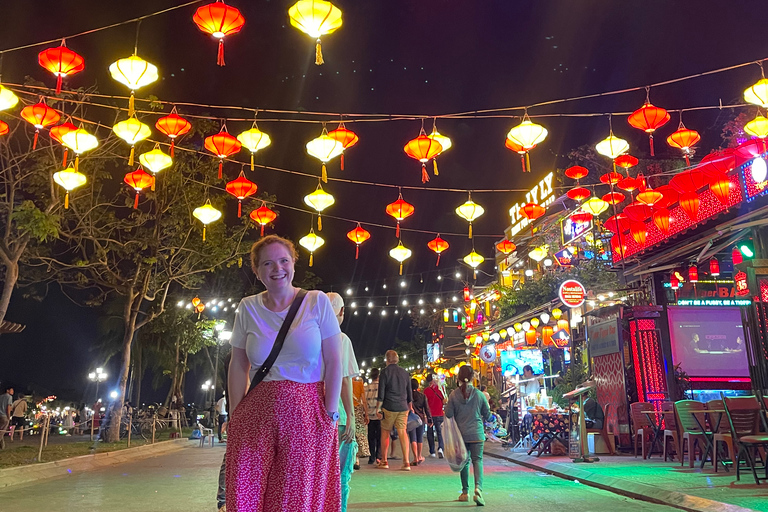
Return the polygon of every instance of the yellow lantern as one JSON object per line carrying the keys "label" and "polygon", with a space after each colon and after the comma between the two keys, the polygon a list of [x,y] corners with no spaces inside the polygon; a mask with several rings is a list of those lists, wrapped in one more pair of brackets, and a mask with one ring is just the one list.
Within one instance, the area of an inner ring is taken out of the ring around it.
{"label": "yellow lantern", "polygon": [[271,139],[269,135],[259,130],[254,121],[253,127],[237,135],[237,140],[241,143],[243,147],[247,148],[251,153],[250,163],[251,171],[255,170],[254,161],[254,154],[258,151],[267,147],[271,144]]}
{"label": "yellow lantern", "polygon": [[97,137],[87,132],[84,128],[80,127],[80,128],[68,132],[62,135],[61,138],[62,144],[75,153],[75,170],[79,170],[79,159],[80,155],[97,147],[99,143]]}
{"label": "yellow lantern", "polygon": [[749,134],[757,137],[761,139],[765,139],[768,135],[768,119],[763,116],[758,114],[755,119],[749,122],[744,125],[744,130]]}
{"label": "yellow lantern", "polygon": [[502,329],[499,331],[499,335],[500,335],[502,339],[504,339],[506,338],[508,333],[506,329]]}
{"label": "yellow lantern", "polygon": [[629,143],[625,140],[614,136],[612,131],[608,137],[597,144],[595,148],[598,153],[604,156],[611,158],[612,160],[629,151]]}
{"label": "yellow lantern", "polygon": [[[172,166],[173,161],[172,157],[161,150],[159,143],[155,145],[154,149],[139,156],[139,160],[143,167],[147,169],[154,174],[156,174]],[[152,185],[152,190],[154,190],[155,184],[154,179]]]}
{"label": "yellow lantern", "polygon": [[407,259],[412,256],[412,251],[404,246],[399,239],[397,246],[389,251],[389,255],[394,259],[400,263],[399,270],[399,275],[402,275],[403,266],[403,262]]}
{"label": "yellow lantern", "polygon": [[469,228],[468,237],[472,239],[472,225],[473,221],[483,215],[484,211],[483,207],[472,201],[471,197],[471,193],[469,193],[469,197],[467,201],[455,209],[456,214],[469,222]]}
{"label": "yellow lantern", "polygon": [[598,216],[609,208],[609,204],[601,199],[596,197],[593,197],[587,201],[582,205],[582,209],[589,212],[594,216]]}
{"label": "yellow lantern", "polygon": [[322,170],[321,177],[323,182],[327,183],[327,172],[326,163],[332,159],[342,154],[344,147],[342,143],[338,140],[329,136],[324,128],[321,136],[309,141],[306,145],[307,153],[312,156],[318,159],[322,162]]}
{"label": "yellow lantern", "polygon": [[476,270],[479,265],[484,261],[484,257],[477,253],[473,250],[470,254],[466,255],[463,259],[464,262],[473,268],[473,274],[476,278]]}
{"label": "yellow lantern", "polygon": [[538,318],[535,317],[530,320],[530,322],[531,326],[535,329],[536,328],[540,325],[540,322]]}
{"label": "yellow lantern", "polygon": [[135,110],[134,105],[134,92],[141,87],[155,82],[159,77],[158,70],[156,66],[135,55],[118,60],[110,65],[109,71],[113,79],[127,86],[130,90],[130,94],[128,110],[128,117],[132,116]]}
{"label": "yellow lantern", "polygon": [[113,126],[113,130],[116,135],[131,145],[130,155],[129,156],[128,165],[132,166],[134,162],[134,158],[135,144],[138,142],[147,138],[151,135],[151,130],[149,126],[141,122],[135,117],[131,117],[128,119],[117,123]]}
{"label": "yellow lantern", "polygon": [[521,332],[522,328],[522,324],[520,323],[515,323],[513,326],[515,332]]}
{"label": "yellow lantern", "polygon": [[207,225],[220,219],[223,213],[211,205],[210,199],[208,199],[204,205],[193,210],[193,216],[202,222],[204,224],[202,241],[206,241],[206,231]]}
{"label": "yellow lantern", "polygon": [[315,65],[321,65],[324,63],[322,53],[320,36],[332,33],[342,26],[342,12],[330,2],[322,0],[300,0],[287,10],[291,25],[297,28],[311,37],[316,39],[316,56]]}
{"label": "yellow lantern", "polygon": [[15,93],[1,85],[0,86],[0,111],[5,110],[12,108],[19,103],[19,99]]}
{"label": "yellow lantern", "polygon": [[309,206],[318,212],[318,230],[321,231],[322,229],[321,212],[335,203],[334,197],[330,194],[324,191],[320,183],[318,185],[315,191],[309,194],[304,197],[304,202]]}
{"label": "yellow lantern", "polygon": [[65,209],[68,209],[69,203],[69,192],[85,184],[87,180],[85,175],[77,171],[71,163],[68,168],[54,173],[53,177],[54,181],[66,190],[65,201]]}
{"label": "yellow lantern", "polygon": [[310,252],[309,266],[312,267],[313,265],[313,255],[316,250],[321,247],[325,243],[324,239],[314,233],[313,229],[311,229],[309,234],[303,237],[299,240],[299,244]]}
{"label": "yellow lantern", "polygon": [[548,253],[548,247],[544,246],[535,248],[528,253],[529,257],[538,263],[542,261],[543,259],[547,257]]}
{"label": "yellow lantern", "polygon": [[530,160],[528,152],[546,139],[548,132],[544,127],[531,121],[526,112],[520,125],[513,128],[507,133],[507,139],[515,146],[520,149],[525,156],[525,162],[523,171],[530,170]]}
{"label": "yellow lantern", "polygon": [[452,142],[450,138],[444,135],[437,131],[436,127],[433,127],[433,130],[427,137],[438,142],[442,148],[439,154],[441,154],[445,152],[452,147]]}
{"label": "yellow lantern", "polygon": [[744,100],[749,103],[758,105],[764,108],[768,108],[768,80],[764,76],[762,79],[744,91]]}
{"label": "yellow lantern", "polygon": [[558,308],[556,308],[551,311],[551,315],[555,320],[559,320],[560,319],[562,315],[562,311]]}

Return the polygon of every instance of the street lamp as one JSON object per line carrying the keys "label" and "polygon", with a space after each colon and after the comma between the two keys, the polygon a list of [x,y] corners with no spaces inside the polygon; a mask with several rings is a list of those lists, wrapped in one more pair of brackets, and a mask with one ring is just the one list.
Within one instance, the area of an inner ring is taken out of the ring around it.
{"label": "street lamp", "polygon": [[100,367],[94,372],[90,372],[88,375],[89,380],[96,383],[96,395],[94,401],[98,400],[98,394],[99,384],[107,379],[108,374],[102,370],[104,369]]}

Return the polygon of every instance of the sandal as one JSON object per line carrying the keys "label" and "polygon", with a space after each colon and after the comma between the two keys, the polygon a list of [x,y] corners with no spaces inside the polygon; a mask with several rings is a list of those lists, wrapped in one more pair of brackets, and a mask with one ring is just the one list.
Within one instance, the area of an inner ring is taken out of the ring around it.
{"label": "sandal", "polygon": [[376,466],[376,469],[389,469],[389,466],[387,462],[385,461],[379,461]]}
{"label": "sandal", "polygon": [[411,471],[411,469],[410,465],[406,464],[405,464],[399,469],[402,471]]}

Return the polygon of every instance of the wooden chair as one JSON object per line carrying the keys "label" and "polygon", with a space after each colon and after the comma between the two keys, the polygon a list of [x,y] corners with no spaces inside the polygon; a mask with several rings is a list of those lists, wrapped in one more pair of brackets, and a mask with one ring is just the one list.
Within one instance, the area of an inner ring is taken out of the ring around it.
{"label": "wooden chair", "polygon": [[668,456],[674,461],[674,456],[668,455],[668,450],[669,442],[671,439],[674,449],[674,453],[679,456],[680,452],[680,437],[678,425],[673,402],[662,402],[661,407],[662,413],[664,413],[664,418],[665,428],[663,438],[663,453],[664,461],[667,461]]}
{"label": "wooden chair", "polygon": [[610,455],[615,455],[614,444],[610,438],[613,434],[609,430],[609,415],[611,408],[611,404],[606,404],[604,412],[604,417],[603,424],[601,429],[587,429],[587,434],[591,433],[595,434],[599,434],[608,448]]}
{"label": "wooden chair", "polygon": [[[714,435],[713,442],[713,462],[716,473],[718,470],[718,461],[725,466],[725,462],[719,459],[719,448],[720,444],[725,444],[726,450],[726,459],[733,462],[735,456],[733,440],[725,413],[713,413],[709,414],[710,428],[714,429],[714,427],[718,420],[717,416],[721,415],[718,428]],[[724,404],[723,400],[709,400],[706,404],[707,410],[724,410]]]}
{"label": "wooden chair", "polygon": [[[763,466],[756,466],[756,459],[759,448],[768,448],[768,434],[759,432],[762,410],[758,399],[754,396],[733,398],[723,397],[724,406],[737,455],[734,461],[736,468],[737,482],[740,478],[740,471],[742,456],[750,468],[756,483],[759,484],[761,479],[768,479],[768,464],[763,456],[762,460]],[[757,469],[765,469],[765,477],[758,478]]]}
{"label": "wooden chair", "polygon": [[703,453],[702,447],[698,443],[706,443],[706,441],[703,429],[699,426],[693,416],[695,412],[702,426],[706,426],[705,419],[705,407],[704,403],[692,400],[680,400],[675,403],[676,416],[681,434],[679,455],[681,462],[681,466],[684,465],[686,448],[689,456],[689,467],[693,469],[695,460],[696,448],[699,447],[699,452]]}
{"label": "wooden chair", "polygon": [[630,404],[630,413],[632,421],[634,434],[633,436],[634,452],[635,458],[637,455],[638,437],[640,437],[641,450],[643,458],[647,458],[646,447],[646,437],[652,439],[653,434],[652,423],[643,412],[655,412],[652,404],[648,402],[638,402]]}

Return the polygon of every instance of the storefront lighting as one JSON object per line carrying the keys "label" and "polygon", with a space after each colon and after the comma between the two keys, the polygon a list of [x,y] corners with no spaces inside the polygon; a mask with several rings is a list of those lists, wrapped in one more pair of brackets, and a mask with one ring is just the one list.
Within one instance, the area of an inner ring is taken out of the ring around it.
{"label": "storefront lighting", "polygon": [[562,315],[562,311],[558,308],[556,308],[552,310],[552,316],[555,320],[559,320],[560,319]]}
{"label": "storefront lighting", "polygon": [[753,258],[754,254],[750,247],[746,245],[742,244],[740,247],[740,252],[745,256],[749,258]]}
{"label": "storefront lighting", "polygon": [[549,323],[550,317],[550,315],[549,314],[545,312],[540,315],[541,322],[545,325]]}
{"label": "storefront lighting", "polygon": [[696,265],[697,264],[691,264],[688,270],[688,278],[689,282],[694,283],[698,282],[698,269]]}
{"label": "storefront lighting", "polygon": [[716,257],[712,257],[709,262],[710,272],[711,277],[716,277],[720,275],[720,269],[719,262]]}
{"label": "storefront lighting", "polygon": [[765,161],[762,157],[758,157],[753,160],[751,167],[751,176],[755,183],[764,183],[768,177],[768,168]]}
{"label": "storefront lighting", "polygon": [[734,247],[732,251],[732,260],[734,265],[742,264],[743,260],[743,256],[739,248],[738,247]]}
{"label": "storefront lighting", "polygon": [[526,269],[525,274],[526,277],[532,277],[534,275],[534,271],[531,269]]}
{"label": "storefront lighting", "polygon": [[527,321],[522,323],[522,329],[525,331],[529,331],[531,327],[531,326],[530,322]]}

